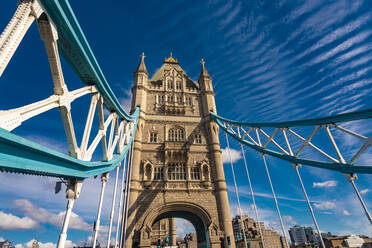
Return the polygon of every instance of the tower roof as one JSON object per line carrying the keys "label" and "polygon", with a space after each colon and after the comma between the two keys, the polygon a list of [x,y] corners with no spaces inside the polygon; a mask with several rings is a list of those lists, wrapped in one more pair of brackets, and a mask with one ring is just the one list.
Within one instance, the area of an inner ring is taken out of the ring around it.
{"label": "tower roof", "polygon": [[202,70],[201,70],[199,78],[204,77],[211,78],[208,72],[205,67],[205,63],[204,59],[201,59]]}
{"label": "tower roof", "polygon": [[187,85],[192,85],[192,87],[194,87],[198,88],[198,87],[197,83],[192,80],[180,66],[177,59],[173,58],[172,53],[171,51],[169,58],[165,58],[164,61],[164,63],[162,65],[155,73],[151,78],[150,81],[153,82],[162,81],[165,73],[166,72],[174,69],[175,70],[179,72],[182,72],[186,78],[186,81]]}
{"label": "tower roof", "polygon": [[136,73],[142,72],[147,74],[148,75],[149,75],[147,71],[147,69],[145,65],[144,60],[145,56],[143,52],[141,55],[141,61],[135,72]]}

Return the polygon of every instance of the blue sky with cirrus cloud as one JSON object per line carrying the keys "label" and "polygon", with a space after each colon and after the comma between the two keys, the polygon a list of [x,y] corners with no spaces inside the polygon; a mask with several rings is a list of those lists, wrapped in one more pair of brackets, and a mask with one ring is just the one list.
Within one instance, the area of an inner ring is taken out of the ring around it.
{"label": "blue sky with cirrus cloud", "polygon": [[[218,113],[227,118],[255,122],[310,118],[369,108],[371,102],[370,98],[372,59],[372,10],[370,1],[316,1],[220,1],[216,0],[193,2],[182,0],[164,2],[139,0],[135,2],[90,1],[89,5],[77,1],[71,4],[93,50],[113,90],[122,104],[127,106],[133,73],[139,62],[139,54],[145,51],[147,68],[152,76],[171,50],[191,79],[197,80],[200,70],[200,59],[205,58],[207,68],[213,79]],[[0,225],[0,237],[9,239],[26,248],[35,237],[48,247],[56,243],[58,238],[60,213],[64,211],[66,203],[63,193],[53,195],[55,179],[7,174],[0,174],[0,217],[10,221],[12,228]],[[350,186],[341,174],[304,166],[301,171],[321,229],[340,234],[349,233],[368,234],[372,231]],[[0,109],[14,108],[48,97],[52,92],[53,86],[43,45],[34,23],[0,80],[2,89],[6,88],[6,94],[1,94]],[[290,165],[273,158],[268,158],[269,167],[287,229],[293,224],[312,225],[311,218],[307,211],[294,171]],[[29,121],[14,131],[20,135],[65,152],[66,143],[58,111],[54,111]],[[98,202],[99,178],[86,180],[83,191],[74,208],[75,218],[80,227],[69,232],[70,243],[81,244],[89,240]],[[278,229],[278,222],[261,158],[255,151],[245,150],[260,214],[270,227]],[[242,205],[250,213],[251,201],[239,144],[231,140],[231,145]],[[371,176],[360,174],[357,183],[368,206],[372,207]],[[77,135],[81,135],[87,109],[87,100],[80,105],[73,105],[73,118],[76,123]],[[15,2],[5,0],[0,11],[0,29],[3,30],[16,8]],[[229,188],[229,196],[232,214],[236,213],[236,203],[229,161],[226,157],[225,172]],[[71,90],[83,86],[71,69],[62,61],[66,82]],[[351,148],[342,152],[349,155],[359,149],[359,144],[349,137],[335,134],[337,141],[349,144]],[[356,122],[346,126],[370,136],[372,131],[368,122]],[[107,226],[110,207],[111,194],[106,194],[102,219],[102,225]],[[179,231],[186,232],[194,229],[186,222],[178,221]],[[369,153],[360,159],[361,164],[368,164],[371,160]],[[112,192],[113,183],[110,179],[107,192]],[[221,135],[221,147],[225,149],[224,135]],[[35,209],[40,215],[35,215],[27,209]],[[316,156],[309,151],[308,156]]]}

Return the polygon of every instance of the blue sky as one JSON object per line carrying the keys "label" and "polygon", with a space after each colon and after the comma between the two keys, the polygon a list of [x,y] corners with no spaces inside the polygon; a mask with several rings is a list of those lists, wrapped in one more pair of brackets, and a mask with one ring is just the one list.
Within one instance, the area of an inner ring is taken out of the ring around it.
{"label": "blue sky", "polygon": [[[204,58],[208,72],[213,78],[218,113],[227,118],[254,122],[304,119],[370,108],[371,102],[370,98],[372,78],[372,5],[370,1],[351,0],[323,1],[220,1],[214,0],[193,2],[184,0],[164,1],[99,1],[93,0],[88,3],[74,0],[71,4],[86,36],[114,92],[124,106],[128,106],[133,73],[137,66],[142,52],[146,54],[146,65],[151,76],[161,65],[163,60],[171,51],[192,79],[197,80],[200,70],[200,59]],[[38,238],[47,248],[57,243],[61,213],[65,209],[66,201],[63,193],[54,195],[54,179],[1,173],[0,178],[0,220],[14,220],[7,226],[0,223],[0,237],[12,240],[17,244],[26,246],[31,239]],[[301,171],[321,230],[338,234],[371,234],[372,230],[351,187],[340,173],[305,167]],[[9,109],[43,99],[52,94],[53,86],[45,51],[34,22],[0,80],[1,88],[0,109]],[[289,164],[273,158],[267,158],[284,220],[287,228],[295,224],[311,225],[312,221],[293,169]],[[74,208],[74,228],[69,231],[68,238],[72,243],[81,244],[90,236],[98,201],[99,179],[89,179],[84,184],[83,191]],[[55,110],[26,122],[13,132],[65,152],[66,144],[59,113]],[[261,157],[253,151],[247,149],[246,153],[260,215],[267,226],[278,229],[278,223]],[[242,161],[237,151],[234,155],[242,206],[252,216],[250,195]],[[73,114],[77,135],[81,135],[87,110],[88,99],[79,104],[73,104]],[[368,206],[372,209],[371,175],[359,175],[357,183]],[[0,10],[0,30],[4,29],[16,9],[16,1],[3,1]],[[69,89],[77,89],[83,85],[66,63],[62,60],[65,79]],[[237,213],[230,166],[226,163],[225,170],[232,214]],[[347,126],[368,136],[372,134],[371,125],[367,122],[356,122]],[[111,195],[107,193],[102,217],[103,225],[107,225]],[[184,222],[179,221],[179,233],[193,229]],[[339,136],[339,141],[352,146],[352,141]],[[232,149],[239,150],[238,144],[231,140]],[[371,160],[366,155],[362,161],[366,166]],[[224,135],[221,135],[221,147],[225,148]],[[111,179],[107,192],[112,192],[113,184]],[[353,149],[345,148],[344,153],[351,153]]]}

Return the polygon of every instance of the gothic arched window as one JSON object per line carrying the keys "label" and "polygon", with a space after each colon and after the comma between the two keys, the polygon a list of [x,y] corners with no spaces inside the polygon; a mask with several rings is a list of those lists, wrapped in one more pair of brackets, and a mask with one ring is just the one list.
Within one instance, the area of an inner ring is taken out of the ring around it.
{"label": "gothic arched window", "polygon": [[190,180],[200,180],[201,176],[200,175],[200,168],[198,167],[191,167],[190,170]]}
{"label": "gothic arched window", "polygon": [[164,95],[159,95],[158,100],[159,98],[158,102],[159,100],[159,104],[164,104]]}
{"label": "gothic arched window", "polygon": [[176,88],[177,90],[181,90],[181,81],[177,81],[176,84]]}
{"label": "gothic arched window", "polygon": [[192,97],[187,97],[186,100],[186,104],[190,106],[194,105],[193,104],[192,99]]}
{"label": "gothic arched window", "polygon": [[164,171],[163,167],[155,167],[154,170],[154,176],[153,180],[163,180],[164,178]]}
{"label": "gothic arched window", "polygon": [[168,141],[170,141],[179,142],[184,141],[185,135],[184,130],[180,128],[173,128],[169,130],[168,135]]}
{"label": "gothic arched window", "polygon": [[199,132],[199,134],[195,134],[194,139],[194,143],[197,144],[202,144],[202,136]]}
{"label": "gothic arched window", "polygon": [[169,80],[167,81],[168,85],[167,83],[168,89],[173,89],[173,81],[171,80]]}
{"label": "gothic arched window", "polygon": [[176,163],[172,163],[168,165],[168,180],[186,180],[186,166],[183,164]]}
{"label": "gothic arched window", "polygon": [[150,140],[149,138],[150,143],[157,143],[158,141],[158,133],[156,131],[152,131],[151,133],[150,131]]}

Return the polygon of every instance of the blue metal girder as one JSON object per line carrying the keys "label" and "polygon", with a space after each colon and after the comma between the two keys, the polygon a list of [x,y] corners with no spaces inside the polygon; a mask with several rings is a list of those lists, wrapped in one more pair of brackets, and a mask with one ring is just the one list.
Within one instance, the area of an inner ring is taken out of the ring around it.
{"label": "blue metal girder", "polygon": [[49,16],[56,26],[59,38],[57,42],[59,50],[64,58],[70,65],[84,83],[88,85],[95,85],[97,89],[104,99],[104,103],[110,112],[115,112],[123,119],[130,121],[135,119],[127,113],[126,113],[115,96],[108,83],[91,49],[68,1],[66,0],[40,0],[41,3]]}
{"label": "blue metal girder", "polygon": [[[134,138],[135,132],[137,125],[137,121],[136,121],[129,141],[120,154],[116,154],[110,161],[92,162],[80,160],[54,150],[11,133],[4,129],[0,128],[0,171],[47,176],[66,178],[80,178],[82,179],[92,177],[113,170],[124,158],[127,153]],[[138,107],[132,117],[137,120],[139,114],[139,109]]]}
{"label": "blue metal girder", "polygon": [[372,166],[357,166],[350,164],[346,164],[331,162],[325,162],[308,159],[303,159],[275,151],[264,147],[258,146],[253,143],[243,139],[224,126],[224,122],[231,124],[256,128],[267,127],[280,128],[300,126],[306,126],[321,125],[344,122],[365,119],[372,117],[372,110],[366,110],[332,116],[323,118],[284,122],[262,123],[249,123],[234,121],[221,117],[214,113],[210,112],[211,119],[215,121],[223,130],[239,142],[248,146],[263,154],[269,155],[275,157],[285,160],[293,164],[301,164],[319,168],[321,168],[338,171],[347,174],[355,173],[372,174]]}
{"label": "blue metal girder", "polygon": [[324,125],[329,124],[345,122],[358,120],[372,118],[372,109],[363,110],[354,112],[341,114],[327,117],[318,118],[301,120],[281,122],[275,122],[253,123],[236,121],[232,120],[219,116],[211,111],[210,114],[212,119],[218,119],[222,120],[231,124],[247,126],[255,128],[263,127],[284,128],[286,127],[305,126]]}

